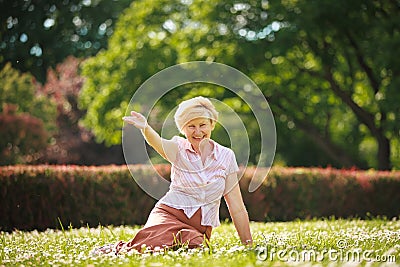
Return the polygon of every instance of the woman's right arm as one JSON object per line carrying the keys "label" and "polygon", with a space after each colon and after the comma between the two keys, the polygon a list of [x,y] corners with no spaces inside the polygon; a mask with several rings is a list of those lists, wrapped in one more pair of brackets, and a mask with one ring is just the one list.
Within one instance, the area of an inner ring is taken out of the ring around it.
{"label": "woman's right arm", "polygon": [[175,161],[178,150],[178,146],[176,142],[162,138],[147,122],[146,118],[141,114],[135,111],[131,111],[131,116],[123,117],[123,120],[128,123],[131,124],[137,128],[140,129],[147,143],[157,151],[162,157],[171,162]]}

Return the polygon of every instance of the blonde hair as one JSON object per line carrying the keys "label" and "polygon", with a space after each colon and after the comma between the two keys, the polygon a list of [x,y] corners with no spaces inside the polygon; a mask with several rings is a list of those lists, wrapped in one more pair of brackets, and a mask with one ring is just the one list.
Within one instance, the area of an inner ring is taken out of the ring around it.
{"label": "blonde hair", "polygon": [[180,132],[182,132],[183,127],[190,121],[196,118],[209,118],[214,122],[218,120],[218,113],[213,105],[210,100],[202,96],[198,96],[184,101],[179,104],[178,108],[175,113],[174,118],[176,125]]}

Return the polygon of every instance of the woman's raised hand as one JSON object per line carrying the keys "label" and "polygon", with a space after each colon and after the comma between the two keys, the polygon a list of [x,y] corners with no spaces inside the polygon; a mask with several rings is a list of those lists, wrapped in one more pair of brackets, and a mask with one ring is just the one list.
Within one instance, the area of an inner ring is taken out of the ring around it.
{"label": "woman's raised hand", "polygon": [[143,130],[144,130],[147,125],[147,121],[145,117],[141,114],[137,112],[133,111],[131,111],[131,116],[124,116],[122,119],[126,122],[133,125],[137,128]]}

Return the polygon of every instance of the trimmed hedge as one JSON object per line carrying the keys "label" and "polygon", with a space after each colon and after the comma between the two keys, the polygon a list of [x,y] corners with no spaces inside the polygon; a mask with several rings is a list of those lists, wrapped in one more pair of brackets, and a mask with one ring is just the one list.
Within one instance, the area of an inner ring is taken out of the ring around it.
{"label": "trimmed hedge", "polygon": [[[284,221],[296,219],[307,219],[329,217],[333,216],[339,218],[369,218],[379,216],[391,218],[400,216],[400,171],[380,171],[340,170],[329,168],[324,169],[318,168],[273,168],[262,186],[253,193],[244,193],[243,197],[251,219],[258,221]],[[242,193],[244,188],[248,188],[249,179],[241,179]],[[245,172],[252,172],[251,168]]]}
{"label": "trimmed hedge", "polygon": [[[40,165],[42,166],[12,166],[0,167],[0,230],[4,231],[59,228],[58,217],[64,226],[71,224],[75,227],[83,226],[134,224],[144,224],[156,201],[145,193],[134,181],[126,166],[106,166],[96,167]],[[247,191],[253,169],[248,167],[240,182],[243,196],[251,219],[256,221],[306,219],[317,217],[352,217],[385,216],[390,218],[400,215],[400,172],[386,172],[306,168],[273,168],[262,186],[252,194]],[[152,166],[136,165],[131,170],[135,176],[153,178]],[[156,165],[156,169],[163,177],[168,178],[170,170],[169,165]],[[222,200],[221,219],[230,217],[226,207]]]}
{"label": "trimmed hedge", "polygon": [[[88,224],[92,226],[114,224],[142,224],[146,216],[154,205],[155,201],[144,193],[132,178],[127,166],[108,166],[94,167],[41,165],[43,166],[14,166],[0,167],[0,229],[8,231],[15,229],[36,229],[40,230],[60,227],[58,217],[64,226],[71,224],[76,227]],[[135,167],[135,175],[149,176],[150,169],[144,165]],[[169,175],[169,168],[159,168],[160,174]]]}

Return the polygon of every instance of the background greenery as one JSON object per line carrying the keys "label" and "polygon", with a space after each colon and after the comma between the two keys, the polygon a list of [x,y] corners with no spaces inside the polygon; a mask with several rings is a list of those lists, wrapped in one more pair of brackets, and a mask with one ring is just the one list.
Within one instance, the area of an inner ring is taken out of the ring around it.
{"label": "background greenery", "polygon": [[[47,165],[33,166],[10,166],[0,167],[0,214],[7,214],[0,218],[0,231],[25,230],[44,230],[48,228],[58,228],[59,221],[66,225],[95,227],[99,224],[106,225],[143,225],[157,200],[143,190],[144,181],[148,181],[147,187],[156,190],[160,185],[159,175],[169,180],[170,165],[137,165],[127,166],[51,166]],[[400,194],[400,172],[341,170],[323,168],[284,168],[274,167],[256,191],[249,193],[249,186],[256,168],[247,167],[240,181],[243,199],[246,205],[250,220],[263,222],[270,221],[285,221],[301,219],[327,218],[333,216],[340,218],[357,218],[368,219],[378,216],[397,219],[400,214]],[[230,218],[225,202],[221,200],[220,219],[225,220]],[[266,175],[267,170],[259,168],[257,175]],[[143,181],[137,184],[132,177],[137,181]]]}
{"label": "background greenery", "polygon": [[[400,35],[400,2],[396,0],[321,0],[317,1],[305,0],[228,0],[204,1],[182,0],[0,0],[0,165],[45,163],[90,165],[125,164],[121,147],[121,119],[135,90],[147,79],[158,71],[175,64],[195,60],[225,63],[236,68],[252,78],[262,91],[274,112],[278,139],[274,166],[314,166],[347,168],[341,171],[328,168],[278,168],[261,188],[253,194],[244,194],[251,218],[264,221],[327,216],[334,214],[345,217],[360,216],[368,220],[340,220],[331,219],[274,223],[250,223],[256,245],[282,248],[323,250],[338,247],[338,241],[345,241],[346,251],[354,249],[373,250],[372,256],[395,255],[397,265],[400,259],[399,234],[399,188],[399,172],[355,171],[361,169],[400,170]],[[178,265],[187,266],[232,266],[279,265],[288,264],[278,260],[258,261],[257,250],[242,247],[232,224],[224,224],[214,231],[210,249],[166,251],[152,256],[131,254],[117,257],[92,257],[89,253],[94,247],[119,240],[128,240],[138,231],[138,227],[105,227],[72,229],[81,225],[141,223],[154,203],[131,179],[130,174],[122,167],[35,166],[2,166],[0,181],[1,230],[58,228],[63,231],[0,232],[0,265],[11,266],[19,265],[30,266],[44,265],[79,266],[99,265],[144,266]],[[239,96],[226,89],[209,85],[191,85],[177,88],[166,95],[157,103],[150,118],[152,125],[159,131],[163,119],[181,100],[200,95],[216,98],[231,106],[245,122],[251,142],[250,163],[256,163],[260,141],[257,125],[251,112]],[[227,134],[222,127],[217,127],[213,138],[229,147]],[[322,262],[301,262],[307,265],[327,266],[349,264],[345,261],[333,263],[326,260]],[[138,164],[136,174],[145,177],[150,174]],[[378,214],[394,217],[369,220],[369,216]],[[383,262],[362,262],[373,267]],[[226,206],[221,209],[222,218],[227,216]],[[150,149],[154,162],[160,161]],[[162,167],[159,172],[165,174],[169,171]]]}
{"label": "background greenery", "polygon": [[[275,117],[278,140],[275,164],[294,166],[322,166],[370,168],[385,170],[400,168],[400,125],[399,121],[400,85],[400,4],[396,1],[361,0],[317,1],[206,1],[94,1],[79,1],[1,1],[0,64],[3,68],[0,90],[3,107],[6,103],[19,106],[13,115],[26,113],[43,121],[43,127],[47,132],[46,154],[35,149],[36,157],[26,158],[27,149],[11,138],[2,145],[2,158],[14,156],[8,162],[97,163],[94,156],[85,160],[73,153],[74,149],[60,139],[71,127],[60,127],[60,123],[69,119],[76,134],[71,136],[81,145],[81,154],[101,154],[106,158],[100,162],[123,163],[121,150],[110,153],[98,153],[106,146],[119,145],[121,141],[122,116],[133,93],[145,80],[158,71],[175,64],[195,60],[213,61],[230,65],[243,72],[255,81],[270,104]],[[178,88],[164,97],[156,107],[155,120],[160,119],[182,100],[200,94],[219,99],[229,104],[244,120],[254,147],[259,143],[257,128],[251,113],[239,97],[226,89],[202,86]],[[57,89],[47,91],[51,69],[58,89],[63,80],[62,74],[66,71],[57,72],[56,64],[61,63],[76,71],[79,66],[67,61],[68,54],[80,58],[81,70],[73,75],[79,82],[63,88],[75,88],[72,94],[57,95]],[[39,101],[38,94],[47,96],[46,110],[38,108],[34,112],[25,106],[26,100]],[[32,84],[15,78],[16,69],[31,78]],[[64,158],[49,157],[49,151],[64,151]],[[220,129],[215,138],[222,143],[227,142]],[[257,150],[252,149],[250,161],[254,163],[257,159]],[[10,116],[10,108],[3,109],[1,116]],[[58,106],[57,113],[48,111],[54,105]],[[92,145],[95,141],[101,143],[101,147]]]}

